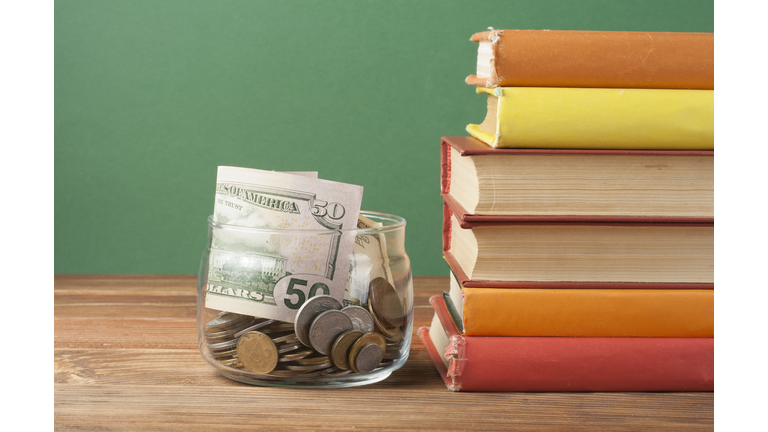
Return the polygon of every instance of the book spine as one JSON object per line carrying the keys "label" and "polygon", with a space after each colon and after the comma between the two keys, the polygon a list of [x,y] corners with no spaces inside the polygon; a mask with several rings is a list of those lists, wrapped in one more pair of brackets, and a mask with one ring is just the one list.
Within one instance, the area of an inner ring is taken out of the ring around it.
{"label": "book spine", "polygon": [[492,89],[480,87],[477,92],[498,96],[498,108],[495,134],[488,133],[475,124],[468,125],[467,132],[494,148],[556,148],[708,150],[714,148],[714,90],[684,90],[508,87]]}
{"label": "book spine", "polygon": [[[441,296],[433,296],[430,302],[450,341],[445,353],[439,353],[429,338],[428,328],[424,327],[418,332],[432,360],[449,389],[456,391],[663,391],[714,391],[714,338],[684,338],[524,337],[489,337],[467,336],[460,339],[465,345],[458,346],[458,334]],[[450,376],[441,358],[441,354],[446,356],[454,373]],[[452,363],[457,361],[462,364],[453,367]]]}
{"label": "book spine", "polygon": [[466,337],[466,364],[462,372],[462,391],[714,391],[714,338],[581,338],[559,337],[513,337],[503,338],[481,337]]}
{"label": "book spine", "polygon": [[714,89],[714,33],[574,31],[493,30],[474,34],[470,40],[476,42],[491,41],[492,58],[489,79],[480,78],[471,74],[466,80],[468,84],[487,87],[518,86],[624,88]]}
{"label": "book spine", "polygon": [[441,151],[440,155],[441,169],[441,194],[449,193],[450,189],[451,173],[450,146],[443,138],[441,141]]}
{"label": "book spine", "polygon": [[589,337],[714,337],[714,290],[626,289],[521,289],[463,288],[464,300],[463,306],[464,332],[465,336],[566,336]]}

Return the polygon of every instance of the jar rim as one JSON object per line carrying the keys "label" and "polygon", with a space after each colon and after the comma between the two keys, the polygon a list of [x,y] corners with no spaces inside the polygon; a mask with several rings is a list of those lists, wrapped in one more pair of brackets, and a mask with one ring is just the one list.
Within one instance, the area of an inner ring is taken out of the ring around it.
{"label": "jar rim", "polygon": [[381,220],[386,220],[394,222],[393,224],[364,229],[355,228],[351,229],[325,230],[311,229],[286,229],[246,227],[235,225],[221,223],[213,220],[213,214],[207,218],[208,224],[211,228],[245,232],[267,234],[280,234],[284,235],[288,233],[322,235],[332,234],[337,235],[340,233],[345,234],[363,235],[378,234],[404,229],[407,221],[402,217],[390,214],[380,212],[361,210],[360,214],[367,217],[374,216],[374,218]]}

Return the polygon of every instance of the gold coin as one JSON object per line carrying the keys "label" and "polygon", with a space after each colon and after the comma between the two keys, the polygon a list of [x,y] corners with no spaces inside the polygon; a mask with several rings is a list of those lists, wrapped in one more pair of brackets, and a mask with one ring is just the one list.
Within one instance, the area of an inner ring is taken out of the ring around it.
{"label": "gold coin", "polygon": [[237,351],[238,357],[246,369],[255,373],[265,374],[275,369],[278,362],[278,354],[277,349],[270,337],[262,333],[254,331],[242,335],[237,343]]}
{"label": "gold coin", "polygon": [[349,353],[348,362],[352,370],[357,373],[360,373],[360,370],[356,368],[356,359],[362,349],[367,345],[373,343],[380,347],[382,354],[386,349],[386,342],[383,336],[378,333],[371,332],[365,334],[356,340],[350,349]]}
{"label": "gold coin", "polygon": [[403,334],[400,328],[401,327],[396,327],[392,332],[382,333],[387,342],[397,343],[398,342],[403,338]]}
{"label": "gold coin", "polygon": [[332,362],[329,356],[320,356],[322,357],[317,357],[298,359],[293,362],[299,365],[315,365],[328,363]]}
{"label": "gold coin", "polygon": [[343,370],[349,370],[350,368],[348,360],[349,354],[349,350],[356,340],[364,334],[362,331],[353,329],[345,332],[340,335],[339,336],[334,343],[331,350],[331,359],[335,366]]}
{"label": "gold coin", "polygon": [[233,358],[231,359],[223,359],[219,360],[223,365],[231,367],[242,366],[238,358]]}
{"label": "gold coin", "polygon": [[290,333],[286,335],[285,335],[275,338],[273,338],[273,342],[277,344],[290,341],[292,339],[297,339],[295,333]]}
{"label": "gold coin", "polygon": [[304,350],[296,353],[284,354],[279,358],[279,362],[285,362],[292,361],[304,358],[309,356],[315,353],[315,351],[311,349],[307,349],[309,350]]}

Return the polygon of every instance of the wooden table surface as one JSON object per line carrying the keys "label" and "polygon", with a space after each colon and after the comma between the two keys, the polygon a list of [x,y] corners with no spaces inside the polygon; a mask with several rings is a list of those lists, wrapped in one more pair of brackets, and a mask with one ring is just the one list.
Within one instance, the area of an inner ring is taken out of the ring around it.
{"label": "wooden table surface", "polygon": [[192,276],[55,276],[54,399],[54,422],[57,430],[295,430],[542,430],[710,430],[714,428],[714,393],[455,393],[447,390],[415,332],[420,327],[430,324],[433,314],[427,298],[448,289],[448,277],[416,277],[414,338],[407,364],[384,381],[373,385],[344,389],[287,389],[250,386],[226,379],[204,361],[199,353],[196,330],[196,278]]}

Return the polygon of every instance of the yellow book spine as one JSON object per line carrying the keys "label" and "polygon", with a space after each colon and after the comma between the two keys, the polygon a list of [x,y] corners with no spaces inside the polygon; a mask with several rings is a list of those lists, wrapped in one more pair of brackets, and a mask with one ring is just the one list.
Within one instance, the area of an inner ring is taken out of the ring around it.
{"label": "yellow book spine", "polygon": [[491,336],[567,336],[590,337],[714,337],[714,290],[585,289],[527,289],[463,288],[463,304],[464,330],[466,335]]}
{"label": "yellow book spine", "polygon": [[495,134],[482,130],[479,125],[471,124],[466,128],[470,134],[496,148],[553,148],[714,150],[714,90],[640,89],[514,87],[490,88],[478,87],[476,92],[496,95],[498,105]]}

